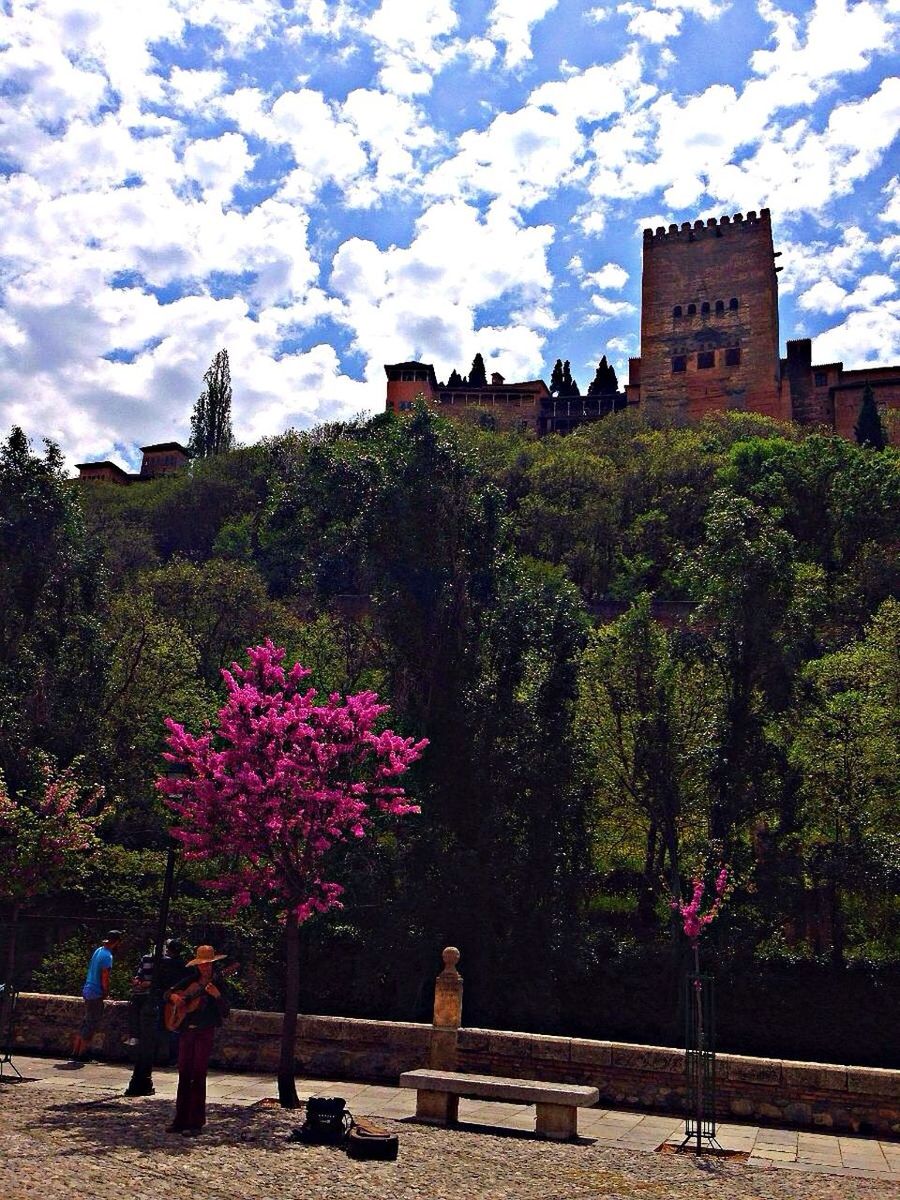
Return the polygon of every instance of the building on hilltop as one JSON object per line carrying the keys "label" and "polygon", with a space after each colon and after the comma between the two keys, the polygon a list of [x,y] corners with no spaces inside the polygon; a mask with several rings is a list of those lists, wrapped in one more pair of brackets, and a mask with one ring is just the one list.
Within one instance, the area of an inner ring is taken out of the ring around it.
{"label": "building on hilltop", "polygon": [[502,431],[531,431],[541,435],[551,432],[567,432],[581,424],[595,420],[626,404],[624,395],[554,396],[543,379],[509,384],[498,372],[492,373],[490,383],[480,387],[465,383],[452,387],[439,384],[432,365],[418,362],[385,365],[387,380],[386,410],[397,413],[411,410],[420,396],[431,409],[451,417],[469,419]]}
{"label": "building on hilltop", "polygon": [[644,231],[641,312],[641,351],[638,377],[634,377],[634,359],[630,363],[628,396],[650,413],[693,418],[724,409],[750,410],[786,420],[791,414],[783,409],[780,386],[777,271],[768,209],[732,219],[701,221]]}
{"label": "building on hilltop", "polygon": [[387,366],[387,410],[398,412],[411,407],[420,393],[428,406],[451,416],[487,417],[497,429],[522,428],[538,433],[563,432],[628,405],[678,420],[692,420],[717,411],[749,411],[809,426],[825,426],[852,440],[866,385],[872,387],[882,419],[891,410],[900,411],[900,365],[845,370],[842,363],[813,364],[811,339],[788,340],[785,359],[780,357],[777,253],[774,248],[770,211],[762,210],[644,230],[639,358],[629,359],[629,377],[624,396],[555,397],[542,380],[508,385],[498,373],[486,387],[442,387],[430,364],[411,362]]}
{"label": "building on hilltop", "polygon": [[190,463],[190,456],[186,448],[178,442],[167,442],[141,447],[142,457],[140,473],[128,473],[112,461],[99,461],[76,464],[80,481],[91,481],[110,482],[123,485],[155,478],[184,469]]}

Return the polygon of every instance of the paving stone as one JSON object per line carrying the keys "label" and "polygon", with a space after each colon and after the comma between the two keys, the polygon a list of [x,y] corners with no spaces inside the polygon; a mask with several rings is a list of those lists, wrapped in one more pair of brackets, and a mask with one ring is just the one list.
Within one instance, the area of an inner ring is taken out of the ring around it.
{"label": "paving stone", "polygon": [[[518,1123],[533,1120],[533,1108],[498,1104],[477,1106],[492,1124],[444,1130],[387,1115],[397,1104],[398,1089],[320,1080],[297,1080],[300,1093],[348,1095],[355,1088],[354,1111],[377,1118],[400,1135],[401,1153],[397,1163],[356,1163],[334,1147],[306,1147],[287,1141],[299,1114],[259,1103],[259,1092],[275,1097],[274,1080],[219,1074],[210,1079],[209,1125],[201,1138],[188,1140],[164,1133],[172,1112],[173,1074],[160,1072],[155,1080],[161,1095],[126,1101],[121,1094],[129,1073],[116,1066],[92,1065],[78,1073],[57,1072],[49,1060],[16,1061],[36,1082],[0,1085],[0,1197],[4,1200],[216,1200],[302,1200],[626,1200],[900,1200],[900,1172],[846,1169],[832,1163],[792,1162],[784,1146],[772,1148],[770,1158],[755,1154],[752,1165],[705,1157],[652,1153],[657,1127],[675,1128],[662,1118],[594,1110],[582,1111],[583,1133],[591,1113],[607,1137],[584,1136],[578,1144],[546,1143]],[[846,1138],[859,1161],[880,1150],[878,1142]],[[836,1138],[821,1137],[822,1152],[841,1149]],[[734,1127],[745,1144],[756,1132],[752,1126]],[[505,1126],[504,1137],[491,1132]]]}

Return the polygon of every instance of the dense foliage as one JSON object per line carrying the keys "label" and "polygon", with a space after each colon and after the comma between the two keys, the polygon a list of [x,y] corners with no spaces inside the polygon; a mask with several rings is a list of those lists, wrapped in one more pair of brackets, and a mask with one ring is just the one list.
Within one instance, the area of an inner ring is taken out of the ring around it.
{"label": "dense foliage", "polygon": [[[117,803],[100,836],[136,859],[162,846],[166,821],[154,789],[168,716],[194,730],[223,703],[218,670],[268,636],[309,667],[320,691],[378,690],[400,735],[430,740],[405,783],[422,816],[374,838],[375,854],[335,847],[345,909],[312,920],[302,933],[302,1007],[358,1015],[427,1018],[440,948],[451,941],[463,950],[469,1022],[677,1042],[676,980],[685,945],[671,908],[709,844],[733,872],[733,895],[709,933],[704,955],[721,976],[720,1039],[727,1049],[887,1063],[878,1025],[900,993],[900,841],[898,837],[900,457],[894,452],[780,425],[751,414],[721,414],[689,427],[653,426],[628,411],[545,440],[452,425],[423,410],[286,435],[195,463],[190,473],[128,486],[65,484],[55,452],[37,457],[15,432],[0,452],[0,526],[7,605],[0,648],[0,758],[10,794],[28,786],[32,751],[50,751],[64,769],[76,757]],[[255,1002],[278,1005],[271,912],[255,901],[227,936],[253,949]],[[200,938],[226,920],[182,866],[177,931]],[[81,913],[144,922],[121,886],[85,899]],[[807,1019],[811,988],[830,1017],[816,1035]]]}

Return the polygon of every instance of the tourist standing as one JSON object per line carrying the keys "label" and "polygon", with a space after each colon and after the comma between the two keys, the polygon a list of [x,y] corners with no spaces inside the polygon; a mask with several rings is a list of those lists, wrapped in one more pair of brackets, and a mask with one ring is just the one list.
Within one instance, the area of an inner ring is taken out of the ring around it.
{"label": "tourist standing", "polygon": [[128,1022],[129,1036],[125,1038],[126,1045],[137,1046],[141,1035],[142,1018],[144,1009],[151,998],[150,991],[154,960],[154,952],[152,947],[141,959],[132,981],[132,988],[128,1012]]}
{"label": "tourist standing", "polygon": [[114,961],[113,953],[121,943],[124,934],[118,930],[111,930],[101,944],[94,952],[90,960],[82,993],[85,1008],[82,1024],[73,1046],[72,1061],[86,1061],[89,1056],[91,1042],[98,1029],[102,1019],[104,1004],[109,994],[110,976]]}
{"label": "tourist standing", "polygon": [[205,1106],[207,1071],[215,1031],[230,1011],[227,987],[217,964],[228,956],[217,953],[212,945],[197,946],[196,956],[186,964],[191,971],[168,992],[166,997],[173,1009],[180,1033],[178,1064],[178,1083],[175,1116],[167,1131],[187,1136],[197,1136],[206,1123]]}

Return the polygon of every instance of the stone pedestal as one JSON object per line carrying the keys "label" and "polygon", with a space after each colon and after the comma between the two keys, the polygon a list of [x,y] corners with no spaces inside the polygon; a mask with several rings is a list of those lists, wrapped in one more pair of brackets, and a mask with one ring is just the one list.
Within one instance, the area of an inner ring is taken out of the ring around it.
{"label": "stone pedestal", "polygon": [[536,1131],[539,1136],[554,1140],[571,1140],[577,1138],[577,1107],[571,1106],[537,1102],[536,1107]]}
{"label": "stone pedestal", "polygon": [[424,1090],[418,1090],[417,1096],[416,1116],[418,1120],[434,1124],[446,1125],[455,1123],[458,1119],[458,1109],[459,1097],[445,1092],[436,1092]]}
{"label": "stone pedestal", "polygon": [[428,1066],[436,1070],[457,1071],[457,1051],[458,1031],[461,1021],[463,980],[456,967],[460,957],[457,947],[446,947],[442,954],[445,969],[436,977],[435,988],[433,1025],[430,1042]]}

